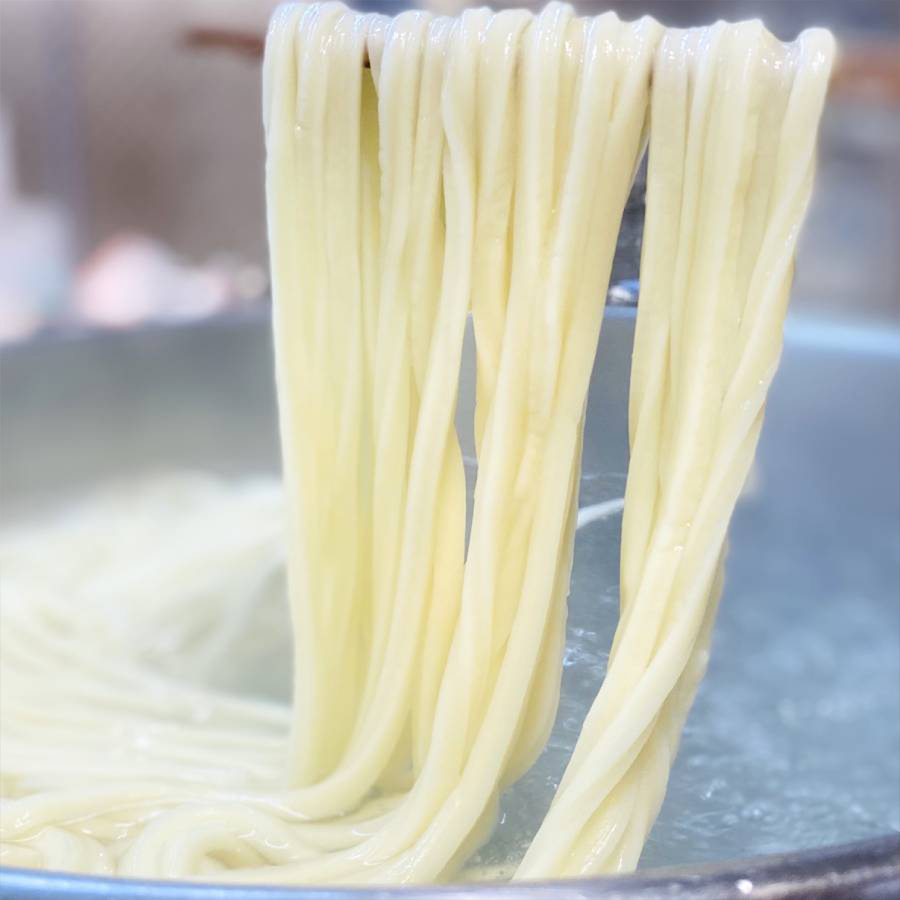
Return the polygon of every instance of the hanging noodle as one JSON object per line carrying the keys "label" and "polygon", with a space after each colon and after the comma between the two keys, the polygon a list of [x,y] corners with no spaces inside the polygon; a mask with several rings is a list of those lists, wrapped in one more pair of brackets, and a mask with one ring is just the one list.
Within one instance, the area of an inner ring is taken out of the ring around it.
{"label": "hanging noodle", "polygon": [[[276,366],[285,484],[225,489],[190,481],[153,494],[140,515],[112,497],[67,521],[6,537],[2,549],[2,861],[8,864],[137,876],[224,878],[244,882],[417,882],[451,878],[494,828],[499,793],[528,769],[542,750],[556,714],[576,520],[585,406],[615,242],[629,189],[649,135],[647,210],[629,414],[631,453],[622,536],[621,615],[607,672],[546,819],[514,877],[531,878],[631,870],[659,810],[680,731],[705,667],[721,582],[726,528],[755,451],[768,388],[777,365],[796,237],[811,191],[815,138],[833,51],[830,35],[814,30],[783,46],[756,22],[668,32],[649,18],[625,24],[612,13],[582,19],[557,2],[541,12],[469,10],[454,20],[411,11],[392,19],[329,3],[282,6],[272,19],[263,72]],[[293,622],[294,710],[204,686],[270,601],[285,562]],[[477,349],[477,482],[467,547],[464,465],[454,425],[464,330],[471,313]],[[165,671],[165,659],[187,648],[201,673]]]}

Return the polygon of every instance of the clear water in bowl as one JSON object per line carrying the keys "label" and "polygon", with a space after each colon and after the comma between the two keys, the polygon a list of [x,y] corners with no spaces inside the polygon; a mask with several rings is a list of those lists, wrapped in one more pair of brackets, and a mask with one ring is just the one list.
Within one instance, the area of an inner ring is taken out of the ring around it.
{"label": "clear water in bowl", "polygon": [[[738,546],[753,514],[745,507],[734,524],[730,565],[709,670],[687,724],[663,809],[644,851],[641,866],[716,861],[769,852],[785,852],[870,837],[900,828],[899,715],[896,684],[899,678],[897,615],[885,615],[884,603],[851,591],[825,603],[809,618],[799,599],[751,581],[759,562]],[[475,861],[488,865],[507,864],[520,858],[547,808],[585,714],[603,678],[617,617],[618,585],[614,563],[618,556],[620,516],[615,515],[591,523],[578,531],[559,713],[548,746],[534,767],[503,799],[501,825]],[[622,478],[608,477],[582,483],[582,497],[596,503],[621,495]]]}
{"label": "clear water in bowl", "polygon": [[[642,857],[642,866],[710,861],[852,841],[900,829],[900,447],[900,339],[868,341],[789,322],[783,363],[772,392],[757,462],[732,524],[726,581],[708,674],[689,718],[665,804]],[[2,492],[4,521],[26,508],[56,504],[62,494],[87,493],[87,485],[152,469],[207,468],[231,478],[277,470],[270,335],[264,322],[32,347],[3,354]],[[623,496],[627,463],[626,411],[632,318],[606,316],[589,398],[580,505],[598,514],[577,532],[559,716],[547,747],[533,769],[505,793],[498,829],[474,862],[501,874],[519,859],[548,806],[587,710],[602,680],[617,616],[620,515],[610,503]],[[249,632],[242,632],[209,679],[218,686],[287,699],[291,663],[283,580],[276,577],[254,609]],[[458,425],[465,453],[471,454],[471,385],[463,385]],[[177,673],[182,662],[168,658],[164,667]]]}
{"label": "clear water in bowl", "polygon": [[[828,570],[836,566],[834,555],[823,552],[820,571],[801,573],[787,556],[805,543],[816,553],[815,534],[801,534],[789,543],[772,527],[767,537],[753,538],[761,518],[768,519],[762,473],[757,472],[735,519],[726,585],[708,673],[687,724],[665,804],[642,857],[643,866],[715,861],[768,852],[783,852],[872,837],[900,827],[898,753],[900,746],[898,627],[896,609],[853,577],[853,569],[865,567],[867,553],[845,548],[838,565],[848,569],[846,586],[838,592]],[[586,713],[602,681],[617,617],[620,515],[616,502],[624,493],[624,473],[586,476],[581,485],[581,507],[594,513],[577,532],[560,705],[554,730],[537,764],[502,797],[500,821],[492,839],[471,862],[481,873],[500,878],[514,868],[547,810]],[[251,633],[221,652],[230,664],[217,669],[212,680],[222,686],[287,699],[290,652],[283,580],[278,578],[254,617]],[[830,582],[813,608],[802,580]],[[780,588],[793,577],[794,591]]]}
{"label": "clear water in bowl", "polygon": [[[708,673],[687,723],[663,808],[641,858],[642,867],[707,862],[824,846],[900,830],[900,474],[900,341],[882,342],[877,353],[837,331],[815,340],[803,319],[789,322],[783,363],[772,392],[757,460],[732,522],[726,579]],[[548,805],[583,718],[601,682],[617,617],[620,515],[608,515],[577,531],[561,704],[549,745],[535,766],[503,799],[501,825],[477,861],[497,865],[520,857]],[[590,392],[581,508],[622,497],[624,489],[624,399],[619,386],[603,384],[596,369]],[[628,347],[605,322],[599,355]]]}
{"label": "clear water in bowl", "polygon": [[[900,408],[900,355],[863,359],[838,347],[829,352],[790,343],[790,331],[784,363],[773,390],[757,461],[732,523],[726,580],[708,673],[689,717],[664,807],[643,854],[641,866],[699,863],[816,847],[870,837],[900,829],[900,583],[900,489],[896,464],[900,445],[895,409]],[[615,501],[623,497],[627,464],[625,413],[630,321],[611,319],[604,327],[589,403],[579,506],[589,521],[577,530],[560,705],[554,730],[538,763],[502,797],[499,827],[471,864],[499,878],[519,861],[548,807],[588,709],[602,681],[617,617],[621,514]],[[467,390],[463,384],[459,426],[464,452],[471,449]],[[275,626],[281,649],[259,645],[260,659],[289,658],[283,627]],[[271,690],[287,682],[287,662],[282,672],[263,666]],[[470,505],[476,466],[466,455]]]}

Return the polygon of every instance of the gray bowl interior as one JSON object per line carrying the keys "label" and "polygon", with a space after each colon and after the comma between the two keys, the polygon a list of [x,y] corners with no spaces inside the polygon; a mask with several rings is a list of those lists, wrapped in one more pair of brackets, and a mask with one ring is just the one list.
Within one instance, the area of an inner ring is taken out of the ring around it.
{"label": "gray bowl interior", "polygon": [[[798,319],[789,323],[783,364],[773,389],[757,463],[733,521],[727,578],[710,669],[687,725],[666,803],[645,851],[642,867],[689,866],[661,878],[698,890],[735,871],[735,859],[782,853],[756,884],[773,884],[787,865],[799,871],[798,884],[819,867],[898,874],[900,842],[888,836],[900,829],[900,493],[900,341],[882,334],[818,329]],[[0,365],[0,492],[2,525],[39,515],[109,479],[171,469],[196,468],[232,477],[279,471],[269,327],[257,317],[119,334],[50,338],[3,350]],[[504,798],[501,825],[479,859],[490,864],[516,858],[539,822],[592,697],[600,683],[616,618],[619,517],[598,518],[578,531],[560,712],[550,743],[538,763]],[[622,496],[627,468],[626,407],[633,311],[611,309],[606,316],[590,392],[580,503],[587,508]],[[97,880],[5,873],[4,897],[95,896]],[[470,358],[463,376],[458,424],[465,452],[471,453],[472,378]],[[286,644],[258,689],[284,695],[290,659]],[[640,880],[592,885],[590,896],[652,896]],[[212,889],[205,896],[252,896],[241,889]],[[134,896],[113,881],[104,896]],[[851,851],[833,848],[860,840],[871,842]]]}

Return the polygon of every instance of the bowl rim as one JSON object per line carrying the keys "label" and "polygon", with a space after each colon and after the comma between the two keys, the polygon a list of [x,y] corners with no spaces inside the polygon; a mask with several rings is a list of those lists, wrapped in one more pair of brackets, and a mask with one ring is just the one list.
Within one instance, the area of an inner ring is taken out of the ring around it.
{"label": "bowl rim", "polygon": [[470,883],[428,886],[305,886],[252,885],[133,879],[0,867],[0,883],[4,900],[206,900],[414,900],[577,900],[647,900],[664,897],[668,900],[742,900],[749,897],[770,900],[824,900],[853,897],[862,900],[891,900],[900,894],[900,831],[874,838],[803,851],[760,856],[701,865],[668,867],[641,871],[634,874],[536,882]]}

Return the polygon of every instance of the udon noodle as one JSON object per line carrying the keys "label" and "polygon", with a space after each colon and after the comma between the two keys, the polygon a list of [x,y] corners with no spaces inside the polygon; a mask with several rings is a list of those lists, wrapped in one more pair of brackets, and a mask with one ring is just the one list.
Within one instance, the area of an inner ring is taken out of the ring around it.
{"label": "udon noodle", "polygon": [[[621,612],[608,670],[546,818],[513,877],[539,878],[631,870],[658,813],[683,723],[705,668],[721,583],[727,524],[755,453],[767,392],[778,361],[797,234],[811,191],[816,133],[833,52],[831,35],[815,29],[784,46],[755,22],[681,30],[605,15],[581,18],[557,2],[541,12],[470,10],[453,19],[409,11],[393,19],[329,3],[280,7],[271,22],[264,68],[264,112],[276,367],[285,486],[175,484],[136,507],[108,497],[67,520],[4,538],[2,551],[2,860],[8,864],[120,875],[272,882],[418,882],[452,878],[494,827],[499,794],[531,766],[547,740],[558,704],[586,401],[618,228],[634,176],[649,140],[647,207],[629,409],[630,460],[622,531]],[[212,677],[266,598],[286,561],[293,628],[293,710],[204,685],[166,667],[166,651],[189,646]],[[476,441],[478,473],[467,542],[465,477],[454,421],[464,331],[471,314],[477,350]]]}

